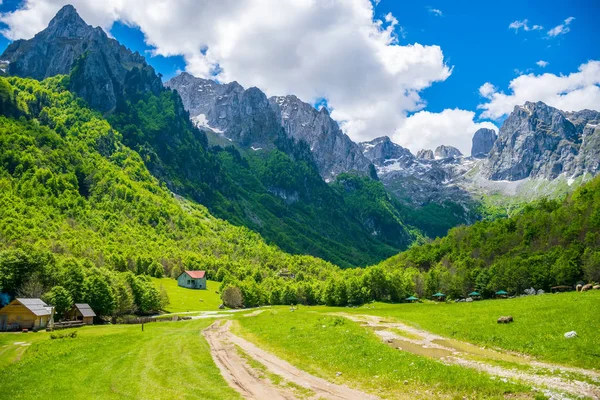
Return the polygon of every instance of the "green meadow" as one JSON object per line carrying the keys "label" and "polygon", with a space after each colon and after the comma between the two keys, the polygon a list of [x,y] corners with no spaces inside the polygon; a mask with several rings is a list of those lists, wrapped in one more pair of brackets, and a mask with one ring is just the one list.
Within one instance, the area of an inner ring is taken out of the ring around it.
{"label": "green meadow", "polygon": [[[240,397],[226,383],[211,358],[208,345],[201,334],[201,330],[213,322],[207,320],[183,321],[145,324],[143,333],[140,325],[95,326],[78,329],[76,338],[51,339],[49,333],[0,333],[0,397],[8,399],[88,399],[92,398],[179,399],[235,399]],[[65,330],[58,333],[69,333],[74,330]],[[14,343],[27,342],[29,346]]]}
{"label": "green meadow", "polygon": [[[531,355],[542,361],[547,361],[576,367],[600,369],[600,320],[599,316],[600,304],[600,290],[581,293],[575,292],[524,297],[509,299],[487,300],[469,303],[442,303],[428,302],[412,304],[389,304],[375,303],[356,308],[343,308],[344,312],[375,315],[392,318],[441,335],[482,345],[514,351]],[[514,322],[510,324],[497,324],[497,317],[506,315],[513,316]],[[577,331],[577,337],[572,339],[564,339],[564,332]],[[328,312],[332,310],[326,307],[314,307],[313,309]]]}
{"label": "green meadow", "polygon": [[[237,333],[303,370],[325,379],[367,391],[385,398],[477,398],[534,397],[528,386],[492,379],[487,375],[470,369],[449,365],[427,358],[394,349],[385,344],[371,331],[344,318],[316,313],[305,307],[292,312],[288,308],[278,307],[265,311],[253,318],[238,317]],[[328,309],[333,312],[340,309]]]}
{"label": "green meadow", "polygon": [[175,279],[167,278],[151,278],[157,288],[163,287],[166,290],[169,297],[169,304],[166,311],[170,313],[177,313],[197,311],[211,311],[218,310],[219,306],[222,302],[217,291],[221,283],[207,280],[207,290],[198,290],[179,287]]}

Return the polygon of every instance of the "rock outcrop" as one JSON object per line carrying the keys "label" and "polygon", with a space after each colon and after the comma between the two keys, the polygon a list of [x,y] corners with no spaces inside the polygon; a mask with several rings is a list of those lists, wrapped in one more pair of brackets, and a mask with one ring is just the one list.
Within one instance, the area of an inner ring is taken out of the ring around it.
{"label": "rock outcrop", "polygon": [[90,106],[104,112],[113,110],[127,89],[134,81],[136,85],[143,85],[143,89],[158,93],[162,87],[161,79],[154,73],[154,69],[148,65],[142,55],[132,52],[107,35],[100,27],[94,28],[83,21],[73,6],[65,5],[50,22],[47,28],[37,34],[31,40],[18,40],[9,45],[0,58],[9,64],[5,68],[7,74],[33,78],[39,80],[60,74],[68,74],[74,69],[70,82],[70,88],[86,100]]}
{"label": "rock outcrop", "polygon": [[496,131],[492,129],[485,128],[481,128],[476,131],[472,139],[471,157],[482,158],[486,157],[493,147],[494,144],[497,139]]}
{"label": "rock outcrop", "polygon": [[452,146],[439,145],[435,150],[434,155],[435,159],[442,159],[454,157],[458,157],[462,156],[462,153],[456,148]]}
{"label": "rock outcrop", "polygon": [[432,150],[428,149],[423,149],[418,151],[416,157],[420,159],[431,160],[435,159],[434,153]]}
{"label": "rock outcrop", "polygon": [[528,102],[523,106],[516,106],[501,128],[499,135],[482,169],[483,175],[490,180],[502,180],[515,181],[527,178],[541,178],[552,180],[562,174],[573,177],[586,173],[597,174],[599,165],[596,161],[600,155],[600,151],[597,126],[600,118],[600,113],[588,110],[575,113],[567,113],[540,102],[534,103]]}
{"label": "rock outcrop", "polygon": [[236,82],[225,84],[220,84],[210,80],[195,77],[185,72],[167,81],[165,86],[178,91],[184,106],[197,126],[208,128],[217,133],[224,133],[229,138],[245,146],[257,148],[273,147],[274,143],[281,131],[281,127],[277,118],[271,109],[268,99],[263,92],[254,87],[246,90]]}
{"label": "rock outcrop", "polygon": [[304,142],[309,146],[316,164],[322,177],[328,181],[343,172],[354,171],[368,174],[370,162],[363,154],[361,148],[342,132],[338,125],[329,115],[326,108],[319,110],[307,103],[301,101],[295,96],[278,96],[267,99],[263,92],[256,88],[245,89],[236,82],[225,84],[220,84],[210,80],[195,77],[185,72],[169,81],[164,85],[176,90],[182,98],[184,105],[197,125],[207,127],[245,146],[272,146],[279,132],[284,132],[288,138]]}

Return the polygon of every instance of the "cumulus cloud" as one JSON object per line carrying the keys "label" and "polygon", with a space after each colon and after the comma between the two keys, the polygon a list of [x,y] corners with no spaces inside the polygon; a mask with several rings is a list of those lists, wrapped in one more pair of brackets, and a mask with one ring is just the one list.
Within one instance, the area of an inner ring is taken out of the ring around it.
{"label": "cumulus cloud", "polygon": [[428,11],[436,16],[443,16],[442,10],[434,8],[430,7],[427,7]]}
{"label": "cumulus cloud", "polygon": [[489,128],[498,131],[498,127],[490,121],[478,122],[474,121],[475,113],[471,111],[456,109],[446,109],[439,113],[434,113],[427,111],[420,111],[408,117],[392,137],[392,140],[403,146],[408,148],[414,153],[421,149],[432,149],[440,144],[450,145],[456,147],[464,154],[470,154],[473,134],[480,128]]}
{"label": "cumulus cloud", "polygon": [[576,18],[572,17],[568,17],[568,18],[564,20],[564,23],[556,26],[548,31],[547,33],[549,37],[555,37],[564,34],[568,33],[570,30],[569,26],[571,22]]}
{"label": "cumulus cloud", "polygon": [[593,60],[579,66],[578,71],[565,75],[557,75],[549,73],[538,75],[532,74],[522,75],[512,80],[509,85],[510,92],[507,94],[494,88],[489,83],[485,83],[480,89],[480,94],[488,100],[484,103],[477,107],[483,110],[482,117],[496,119],[510,113],[516,105],[521,105],[528,101],[541,101],[551,106],[567,111],[575,111],[585,109],[600,110],[600,61]]}
{"label": "cumulus cloud", "polygon": [[542,68],[545,68],[549,63],[543,60],[540,60],[536,62],[537,65]]}
{"label": "cumulus cloud", "polygon": [[[154,53],[165,56],[184,55],[187,71],[199,77],[212,77],[225,82],[236,80],[245,87],[257,86],[270,95],[294,94],[308,102],[325,99],[332,110],[332,116],[354,140],[364,140],[394,132],[410,112],[418,111],[425,104],[418,93],[435,82],[444,80],[452,73],[439,46],[415,44],[400,45],[398,39],[399,21],[390,13],[381,20],[375,17],[372,3],[367,0],[306,1],[302,0],[225,0],[200,4],[187,0],[146,0],[143,7],[135,0],[70,0],[82,17],[89,23],[108,30],[115,19],[140,28],[147,43],[155,48]],[[10,39],[29,38],[44,28],[65,0],[25,0],[23,7],[14,12],[1,15],[0,20],[8,26],[3,33]]]}
{"label": "cumulus cloud", "polygon": [[509,29],[514,29],[516,34],[521,28],[525,31],[529,31],[542,30],[543,26],[535,24],[536,25],[530,26],[528,21],[529,20],[525,19],[523,20],[518,20],[513,22],[509,25]]}

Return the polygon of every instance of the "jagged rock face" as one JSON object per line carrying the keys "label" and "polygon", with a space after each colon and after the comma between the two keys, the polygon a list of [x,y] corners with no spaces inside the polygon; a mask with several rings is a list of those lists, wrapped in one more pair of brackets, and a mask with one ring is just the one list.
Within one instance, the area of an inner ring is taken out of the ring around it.
{"label": "jagged rock face", "polygon": [[162,87],[160,79],[139,53],[134,53],[107,36],[105,32],[99,27],[94,28],[83,21],[72,6],[68,5],[62,8],[51,21],[46,29],[38,33],[31,40],[18,40],[9,45],[0,58],[8,63],[7,74],[33,78],[39,80],[60,74],[69,74],[72,68],[77,65],[76,73],[71,80],[71,88],[87,101],[90,106],[104,112],[114,109],[128,84],[127,79],[132,73],[132,69],[137,68],[146,76],[145,89],[158,93]]}
{"label": "jagged rock face", "polygon": [[177,91],[182,99],[184,106],[197,126],[211,129],[218,133],[223,133],[230,139],[234,140],[244,146],[272,147],[280,132],[281,128],[265,94],[255,87],[246,90],[236,82],[225,84],[220,84],[210,80],[195,77],[185,72],[165,83],[166,86]]}
{"label": "jagged rock face", "polygon": [[416,157],[420,159],[431,160],[435,159],[434,153],[432,150],[428,149],[423,149],[418,151]]}
{"label": "jagged rock face", "polygon": [[462,153],[456,148],[452,146],[439,145],[435,150],[434,155],[435,159],[442,159],[454,157],[458,157],[462,156]]}
{"label": "jagged rock face", "polygon": [[294,96],[273,97],[268,100],[263,92],[256,88],[246,90],[236,82],[225,84],[220,84],[210,80],[195,77],[185,72],[164,84],[179,93],[186,108],[197,125],[206,127],[244,145],[272,146],[279,132],[284,132],[287,137],[306,142],[310,148],[320,173],[327,181],[340,173],[354,170],[368,174],[370,161],[364,157],[359,146],[340,130],[338,125],[329,115],[326,109],[319,111],[309,104],[303,102]]}
{"label": "jagged rock face", "polygon": [[319,112],[312,105],[303,102],[294,95],[270,97],[269,101],[272,108],[276,114],[288,137],[306,142],[309,146],[321,174],[326,180],[331,179],[343,172],[354,171],[368,173],[370,162],[363,154],[361,148],[342,132],[338,125],[329,115],[327,109],[323,107]]}
{"label": "jagged rock face", "polygon": [[[600,148],[587,145],[582,149],[585,127],[598,119],[598,113],[588,110],[575,113],[567,113],[540,102],[534,103],[528,102],[523,106],[517,106],[506,120],[482,170],[484,176],[489,179],[515,181],[527,178],[543,178],[551,180],[562,174],[572,177],[588,172],[594,173],[598,170],[589,170],[593,163],[584,165],[582,157],[588,160],[598,155]],[[594,131],[585,138],[591,143],[595,141]],[[585,151],[580,155],[580,150]]]}
{"label": "jagged rock face", "polygon": [[376,166],[382,166],[393,160],[398,161],[403,160],[407,162],[415,158],[409,150],[392,142],[389,137],[385,136],[371,140],[373,141],[359,143],[362,149],[364,156]]}
{"label": "jagged rock face", "polygon": [[497,139],[497,134],[493,129],[483,128],[478,129],[473,136],[472,142],[471,157],[483,158],[488,155]]}

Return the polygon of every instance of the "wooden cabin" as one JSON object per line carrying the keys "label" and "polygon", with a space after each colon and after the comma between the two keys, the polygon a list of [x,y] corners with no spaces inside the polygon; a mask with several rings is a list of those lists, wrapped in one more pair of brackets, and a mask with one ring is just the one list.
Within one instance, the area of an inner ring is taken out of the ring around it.
{"label": "wooden cabin", "polygon": [[180,274],[177,278],[178,286],[187,288],[196,289],[206,289],[206,275],[205,271],[188,271],[186,270]]}
{"label": "wooden cabin", "polygon": [[34,298],[16,298],[11,302],[0,310],[0,331],[28,329],[36,330],[45,328],[53,317],[54,312],[54,308],[48,305],[40,299]]}
{"label": "wooden cabin", "polygon": [[79,321],[87,325],[92,325],[94,317],[96,317],[95,313],[89,305],[85,303],[75,303],[71,310],[66,313],[65,319],[69,321]]}

